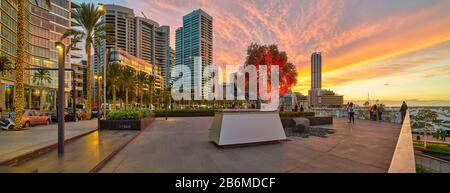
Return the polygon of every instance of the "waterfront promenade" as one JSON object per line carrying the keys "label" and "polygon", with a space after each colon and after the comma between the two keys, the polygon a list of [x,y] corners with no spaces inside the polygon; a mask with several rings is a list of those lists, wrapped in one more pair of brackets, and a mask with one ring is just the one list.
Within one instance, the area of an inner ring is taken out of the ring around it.
{"label": "waterfront promenade", "polygon": [[[0,131],[0,163],[7,161],[21,155],[32,152],[41,148],[52,145],[57,143],[57,123],[54,123],[50,125],[33,126],[20,131]],[[97,118],[92,120],[88,120],[76,122],[65,122],[65,139],[67,139],[87,133],[97,129]]]}
{"label": "waterfront promenade", "polygon": [[289,137],[288,141],[272,144],[239,147],[219,148],[208,140],[209,130],[213,117],[187,117],[185,118],[170,118],[166,121],[160,117],[111,160],[100,172],[243,172],[383,172],[387,172],[389,168],[400,131],[400,124],[360,120],[356,120],[355,124],[348,124],[345,118],[334,118],[333,125],[319,126],[337,130],[326,138],[312,136],[307,138],[295,137]]}

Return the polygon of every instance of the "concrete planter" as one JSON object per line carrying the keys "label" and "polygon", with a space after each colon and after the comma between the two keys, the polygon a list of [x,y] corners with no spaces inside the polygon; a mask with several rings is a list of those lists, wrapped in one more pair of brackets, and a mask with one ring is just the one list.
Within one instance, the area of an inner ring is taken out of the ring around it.
{"label": "concrete planter", "polygon": [[308,119],[309,119],[310,126],[321,125],[328,125],[333,123],[333,118],[330,116],[319,116],[315,117],[304,117]]}
{"label": "concrete planter", "polygon": [[[325,125],[332,124],[333,122],[333,120],[331,116],[326,117],[324,116],[315,117],[310,116],[302,117],[309,120],[309,126],[321,125]],[[284,128],[295,127],[296,125],[296,121],[293,119],[299,118],[303,118],[301,117],[281,117],[281,120]]]}
{"label": "concrete planter", "polygon": [[154,117],[148,117],[138,120],[101,120],[101,124],[100,128],[102,129],[115,130],[144,130],[154,119]]}

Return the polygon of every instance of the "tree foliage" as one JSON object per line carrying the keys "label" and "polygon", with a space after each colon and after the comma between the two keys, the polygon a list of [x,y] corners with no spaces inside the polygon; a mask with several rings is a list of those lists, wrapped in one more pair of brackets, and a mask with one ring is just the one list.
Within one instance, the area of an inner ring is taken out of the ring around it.
{"label": "tree foliage", "polygon": [[246,59],[245,66],[251,65],[255,65],[258,71],[260,65],[266,65],[269,73],[272,65],[278,65],[280,72],[280,96],[287,92],[290,92],[292,87],[297,83],[297,72],[296,67],[292,62],[288,62],[288,58],[286,52],[279,50],[277,45],[273,44],[269,45],[260,45],[256,43],[252,43],[247,49],[247,55]]}

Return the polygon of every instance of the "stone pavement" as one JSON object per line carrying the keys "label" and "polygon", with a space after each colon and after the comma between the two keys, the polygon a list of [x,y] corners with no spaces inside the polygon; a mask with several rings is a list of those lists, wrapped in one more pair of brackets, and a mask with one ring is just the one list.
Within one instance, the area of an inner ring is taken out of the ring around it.
{"label": "stone pavement", "polygon": [[[18,131],[0,131],[0,163],[1,163],[26,153],[32,152],[43,147],[51,145],[57,143],[57,123],[53,123],[50,125],[45,125],[29,127],[24,130]],[[75,122],[66,122],[65,127],[65,139],[80,135],[87,132],[97,129],[97,118],[92,120],[87,120]]]}
{"label": "stone pavement", "polygon": [[112,156],[137,135],[139,131],[131,131],[103,130],[99,131],[96,131],[65,145],[65,153],[59,156],[56,149],[43,154],[37,157],[15,166],[27,171],[35,171],[39,173],[75,173],[73,172],[82,173],[93,172],[93,169]]}
{"label": "stone pavement", "polygon": [[100,172],[387,172],[390,164],[400,131],[400,125],[391,123],[360,120],[356,120],[354,125],[348,124],[346,119],[334,118],[334,124],[321,127],[337,129],[335,133],[326,138],[316,137],[301,138],[297,137],[289,137],[288,141],[272,144],[237,147],[219,148],[208,140],[209,130],[213,117],[189,117],[185,118],[158,119],[153,123],[109,162],[105,166]]}

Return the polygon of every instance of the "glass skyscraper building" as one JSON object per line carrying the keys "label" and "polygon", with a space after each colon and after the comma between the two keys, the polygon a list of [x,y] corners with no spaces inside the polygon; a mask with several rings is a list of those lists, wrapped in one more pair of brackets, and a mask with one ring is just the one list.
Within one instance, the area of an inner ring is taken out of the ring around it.
{"label": "glass skyscraper building", "polygon": [[[185,82],[185,84],[190,84],[192,89],[195,87],[202,88],[201,91],[202,98],[212,91],[212,85],[205,85],[207,81],[208,77],[203,77],[199,75],[204,71],[205,67],[212,65],[213,61],[213,18],[208,14],[202,10],[198,9],[184,16],[183,17],[183,26],[176,30],[176,39],[175,62],[175,73],[172,78],[174,79],[180,75],[183,70],[183,65],[188,67],[191,72],[191,82]],[[202,61],[196,67],[195,63],[195,59]],[[194,90],[192,90],[190,95],[194,96]],[[194,75],[194,68],[196,72]]]}

